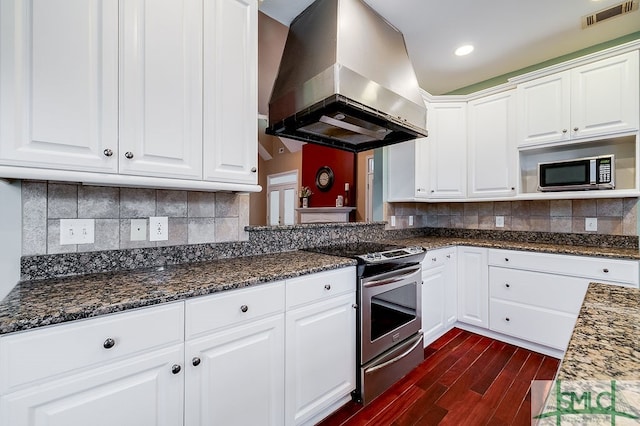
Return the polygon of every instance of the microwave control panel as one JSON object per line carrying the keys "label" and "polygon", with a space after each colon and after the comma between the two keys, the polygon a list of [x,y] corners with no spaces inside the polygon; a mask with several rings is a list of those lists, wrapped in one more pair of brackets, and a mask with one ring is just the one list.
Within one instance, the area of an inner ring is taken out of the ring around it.
{"label": "microwave control panel", "polygon": [[608,158],[603,158],[597,159],[598,179],[598,183],[612,183],[612,176],[611,157]]}

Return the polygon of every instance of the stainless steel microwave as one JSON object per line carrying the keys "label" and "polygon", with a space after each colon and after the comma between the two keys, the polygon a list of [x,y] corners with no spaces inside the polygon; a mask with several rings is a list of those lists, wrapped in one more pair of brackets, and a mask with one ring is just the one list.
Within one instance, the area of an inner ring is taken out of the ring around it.
{"label": "stainless steel microwave", "polygon": [[604,155],[601,156],[542,163],[538,163],[538,191],[590,190],[601,189],[615,189],[615,160],[614,155]]}

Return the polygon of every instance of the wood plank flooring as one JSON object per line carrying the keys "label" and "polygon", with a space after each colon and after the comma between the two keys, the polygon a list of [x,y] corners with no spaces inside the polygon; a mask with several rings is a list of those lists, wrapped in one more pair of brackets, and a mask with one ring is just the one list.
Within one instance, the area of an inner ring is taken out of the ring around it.
{"label": "wood plank flooring", "polygon": [[498,425],[531,425],[529,388],[531,380],[552,380],[559,365],[559,360],[482,336],[454,328],[425,349],[425,361],[418,367],[366,407],[350,402],[321,422],[319,426],[404,425]]}

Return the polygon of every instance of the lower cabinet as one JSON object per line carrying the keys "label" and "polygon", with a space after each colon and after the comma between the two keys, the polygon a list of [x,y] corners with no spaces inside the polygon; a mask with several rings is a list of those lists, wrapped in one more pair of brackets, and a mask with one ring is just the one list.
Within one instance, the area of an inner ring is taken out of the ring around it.
{"label": "lower cabinet", "polygon": [[355,389],[356,369],[355,345],[356,341],[355,273],[351,267],[351,274],[340,271],[330,272],[297,278],[287,282],[285,397],[286,425],[313,424],[325,417],[349,399],[351,392]]}
{"label": "lower cabinet", "polygon": [[457,317],[459,322],[465,323],[483,328],[488,328],[489,324],[488,285],[487,248],[459,246],[457,251],[458,257],[458,281],[457,285],[458,295],[458,300]]}
{"label": "lower cabinet", "polygon": [[428,251],[423,262],[422,282],[422,328],[424,335],[424,346],[427,346],[451,328],[457,319],[457,259],[455,246],[436,250]]}

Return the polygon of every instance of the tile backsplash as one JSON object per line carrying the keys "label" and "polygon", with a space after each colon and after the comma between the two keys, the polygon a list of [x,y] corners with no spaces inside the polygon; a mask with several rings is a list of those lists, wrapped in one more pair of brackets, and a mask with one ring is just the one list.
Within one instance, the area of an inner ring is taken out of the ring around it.
{"label": "tile backsplash", "polygon": [[[23,223],[22,256],[35,255],[180,245],[247,240],[248,236],[244,229],[249,223],[249,194],[197,192],[187,191],[105,187],[31,181],[22,181],[22,217]],[[60,219],[95,219],[95,244],[60,245]],[[148,242],[148,228],[146,241],[130,241],[131,219],[147,219],[152,216],[168,216],[168,241]]]}
{"label": "tile backsplash", "polygon": [[[409,228],[409,216],[414,216],[414,227],[474,229],[566,233],[589,233],[636,236],[638,229],[638,215],[637,210],[638,198],[614,198],[610,199],[550,200],[484,202],[436,203],[386,203],[385,220],[389,222],[390,216],[396,216],[396,229]],[[598,218],[597,228],[595,232],[585,230],[585,220],[588,216]],[[495,225],[495,216],[504,216],[504,227],[498,229]]]}

